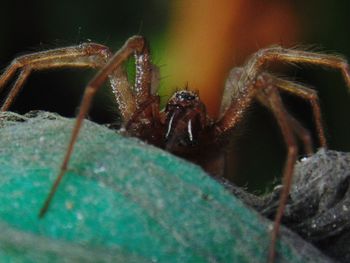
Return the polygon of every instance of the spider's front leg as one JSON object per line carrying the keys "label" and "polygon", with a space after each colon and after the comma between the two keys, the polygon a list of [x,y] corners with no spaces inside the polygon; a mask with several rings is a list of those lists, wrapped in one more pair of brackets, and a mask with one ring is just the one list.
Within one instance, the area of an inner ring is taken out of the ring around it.
{"label": "spider's front leg", "polygon": [[[39,216],[43,217],[48,209],[55,192],[67,169],[68,163],[84,119],[90,108],[92,100],[96,93],[106,80],[110,77],[118,85],[118,80],[114,74],[119,71],[121,66],[131,55],[135,55],[136,66],[135,95],[136,98],[134,102],[137,108],[144,102],[148,100],[151,95],[152,65],[150,59],[150,52],[146,40],[140,36],[133,36],[127,40],[123,47],[113,55],[113,56],[109,61],[95,76],[88,84],[85,90],[83,97],[68,146],[62,163],[60,169],[60,171],[54,182],[46,199],[40,211]],[[115,92],[120,93],[117,86]],[[116,94],[116,96],[121,96],[124,94]]]}

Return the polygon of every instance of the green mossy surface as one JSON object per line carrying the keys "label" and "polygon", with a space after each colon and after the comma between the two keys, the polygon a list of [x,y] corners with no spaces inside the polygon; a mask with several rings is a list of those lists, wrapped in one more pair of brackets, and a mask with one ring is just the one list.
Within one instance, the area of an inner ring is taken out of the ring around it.
{"label": "green mossy surface", "polygon": [[[44,219],[38,219],[38,213],[57,173],[72,129],[73,120],[46,113],[42,113],[33,118],[15,117],[23,122],[13,121],[9,114],[1,116],[0,154],[0,262],[7,262],[262,262],[266,261],[269,242],[268,228],[271,224],[245,206],[199,168],[156,148],[144,144],[136,139],[124,137],[111,130],[88,121],[84,125],[69,165],[69,169],[61,184]],[[306,244],[295,246],[295,236],[283,236],[278,244],[278,262],[327,262],[313,248]]]}

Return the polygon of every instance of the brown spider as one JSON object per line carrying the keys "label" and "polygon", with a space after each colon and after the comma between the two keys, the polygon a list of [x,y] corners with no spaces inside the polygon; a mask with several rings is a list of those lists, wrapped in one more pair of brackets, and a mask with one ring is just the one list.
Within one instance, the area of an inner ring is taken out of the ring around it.
{"label": "brown spider", "polygon": [[[301,140],[307,153],[312,153],[312,145],[309,132],[295,119],[286,110],[281,100],[280,91],[290,93],[309,101],[311,104],[321,147],[326,147],[326,142],[321,121],[321,113],[316,92],[299,84],[276,77],[263,70],[267,62],[274,61],[315,64],[335,68],[341,70],[347,84],[350,88],[350,74],[348,62],[337,56],[321,54],[278,47],[274,47],[263,49],[254,54],[243,67],[232,69],[226,87],[226,96],[222,103],[221,116],[216,120],[211,120],[206,113],[205,105],[201,101],[197,93],[186,89],[176,92],[169,100],[164,110],[160,109],[159,97],[153,92],[152,84],[156,71],[151,61],[149,47],[145,39],[140,36],[133,36],[127,40],[123,47],[113,55],[108,48],[102,45],[91,43],[86,43],[76,46],[45,51],[19,57],[12,62],[0,77],[0,90],[18,71],[20,72],[0,110],[6,111],[11,105],[29,75],[33,71],[59,67],[96,68],[101,69],[86,87],[79,111],[67,150],[58,175],[38,216],[42,217],[46,212],[61,180],[64,175],[84,118],[89,110],[92,99],[97,91],[108,78],[114,94],[122,117],[124,130],[127,135],[134,136],[180,156],[191,160],[199,164],[207,170],[213,173],[218,170],[216,165],[231,131],[243,117],[245,111],[252,101],[256,99],[271,110],[278,122],[287,146],[287,158],[283,174],[283,186],[272,232],[269,254],[269,260],[273,262],[275,253],[275,245],[279,230],[281,220],[291,185],[294,164],[297,158],[298,149],[296,138]],[[132,89],[122,65],[131,55],[135,55],[136,71],[135,85]]]}

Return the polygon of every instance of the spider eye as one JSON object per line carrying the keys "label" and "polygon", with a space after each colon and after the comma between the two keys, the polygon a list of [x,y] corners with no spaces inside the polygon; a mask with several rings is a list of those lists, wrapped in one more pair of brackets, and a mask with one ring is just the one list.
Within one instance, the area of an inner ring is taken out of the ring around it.
{"label": "spider eye", "polygon": [[176,98],[182,101],[191,101],[196,99],[197,97],[198,96],[193,93],[189,91],[182,91],[177,93],[176,94]]}

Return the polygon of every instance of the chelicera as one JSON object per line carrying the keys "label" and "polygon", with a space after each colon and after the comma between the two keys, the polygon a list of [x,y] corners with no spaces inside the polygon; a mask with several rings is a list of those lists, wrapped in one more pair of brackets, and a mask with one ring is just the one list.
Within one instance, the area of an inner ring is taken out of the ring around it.
{"label": "chelicera", "polygon": [[[196,163],[212,174],[220,174],[221,157],[230,133],[244,116],[246,110],[255,98],[269,109],[275,117],[281,129],[287,148],[287,158],[283,173],[283,185],[272,232],[269,254],[269,260],[273,261],[275,253],[275,243],[278,235],[281,220],[291,185],[294,164],[297,158],[298,149],[297,138],[303,143],[306,153],[311,154],[313,150],[309,132],[287,111],[282,102],[280,92],[290,93],[310,102],[314,116],[320,147],[326,147],[326,141],[321,121],[321,113],[317,95],[315,91],[299,84],[273,76],[264,69],[267,63],[272,61],[292,63],[306,63],[335,68],[341,71],[349,88],[350,86],[350,75],[348,63],[342,58],[337,56],[277,47],[263,49],[252,55],[243,67],[235,68],[230,72],[226,86],[225,96],[222,102],[220,118],[213,120],[207,115],[205,106],[201,101],[198,93],[186,89],[175,92],[168,102],[164,110],[161,110],[159,98],[154,91],[154,79],[157,75],[157,71],[152,63],[148,44],[143,36],[133,36],[113,55],[107,47],[92,43],[87,43],[76,46],[50,50],[18,57],[11,63],[0,77],[0,86],[1,90],[19,71],[18,76],[1,108],[2,112],[9,108],[32,71],[63,67],[96,68],[100,70],[86,87],[69,143],[58,175],[40,212],[40,218],[45,214],[61,180],[64,175],[84,118],[88,112],[94,95],[104,82],[109,80],[123,121],[123,129],[125,134],[136,137]],[[135,56],[136,78],[132,88],[122,64],[131,56]]]}

